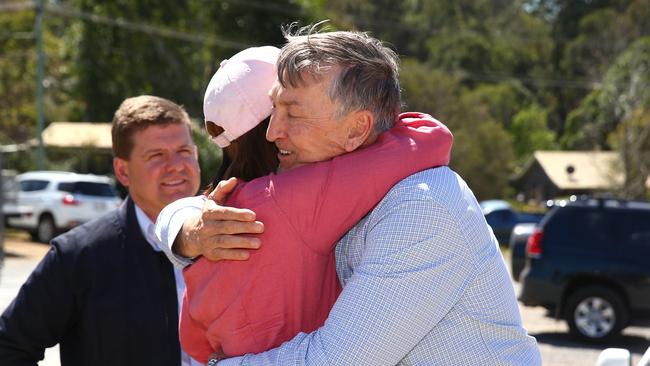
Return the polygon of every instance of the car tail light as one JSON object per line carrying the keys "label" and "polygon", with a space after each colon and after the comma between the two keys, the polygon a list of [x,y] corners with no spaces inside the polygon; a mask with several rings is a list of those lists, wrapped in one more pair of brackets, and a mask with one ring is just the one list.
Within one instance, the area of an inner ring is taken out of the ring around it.
{"label": "car tail light", "polygon": [[68,194],[63,197],[62,202],[64,205],[68,205],[75,206],[80,204],[80,200],[79,202],[72,194]]}
{"label": "car tail light", "polygon": [[540,229],[536,229],[530,237],[528,238],[526,246],[526,256],[533,258],[539,258],[543,251],[542,240],[543,242],[543,233]]}

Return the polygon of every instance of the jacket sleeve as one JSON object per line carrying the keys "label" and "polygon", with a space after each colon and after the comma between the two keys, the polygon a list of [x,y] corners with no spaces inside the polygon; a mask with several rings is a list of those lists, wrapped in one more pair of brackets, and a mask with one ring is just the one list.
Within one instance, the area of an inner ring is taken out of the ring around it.
{"label": "jacket sleeve", "polygon": [[70,324],[71,315],[77,312],[73,293],[69,275],[70,268],[59,247],[54,245],[35,269],[21,288],[17,296],[5,311],[0,318],[0,358],[3,366],[22,366],[31,365],[36,366],[38,361],[43,359],[45,349],[56,345],[64,336]]}
{"label": "jacket sleeve", "polygon": [[392,129],[381,134],[373,144],[359,150],[339,156],[329,161],[304,166],[275,176],[272,180],[273,197],[305,244],[322,253],[329,252],[338,239],[370,211],[384,196],[393,185],[410,175],[425,169],[448,164],[453,137],[445,125],[427,115],[419,113],[408,113],[400,115],[400,120]]}

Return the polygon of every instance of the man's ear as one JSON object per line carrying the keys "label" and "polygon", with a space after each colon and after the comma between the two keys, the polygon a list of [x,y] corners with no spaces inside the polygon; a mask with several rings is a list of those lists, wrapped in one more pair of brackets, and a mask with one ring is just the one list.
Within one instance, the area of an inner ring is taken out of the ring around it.
{"label": "man's ear", "polygon": [[371,135],[374,127],[374,116],[369,110],[362,110],[358,111],[352,112],[351,121],[349,122],[347,139],[344,145],[345,150],[348,152],[354,151],[365,143]]}
{"label": "man's ear", "polygon": [[113,166],[115,175],[118,180],[124,187],[129,187],[128,161],[117,157],[113,157]]}

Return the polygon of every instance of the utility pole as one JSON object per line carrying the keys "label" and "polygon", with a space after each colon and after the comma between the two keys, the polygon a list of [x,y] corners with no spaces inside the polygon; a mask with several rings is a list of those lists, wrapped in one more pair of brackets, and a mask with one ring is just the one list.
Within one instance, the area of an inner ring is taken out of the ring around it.
{"label": "utility pole", "polygon": [[43,30],[44,0],[35,0],[36,4],[36,13],[35,26],[37,53],[37,83],[36,96],[37,118],[37,135],[38,139],[37,158],[37,167],[40,171],[44,169],[45,155],[42,134],[44,127],[44,72],[45,56],[43,46]]}
{"label": "utility pole", "polygon": [[0,270],[2,267],[2,263],[4,259],[4,233],[5,229],[4,224],[5,219],[4,218],[4,193],[5,195],[3,181],[4,177],[3,170],[3,153],[4,152],[0,151]]}

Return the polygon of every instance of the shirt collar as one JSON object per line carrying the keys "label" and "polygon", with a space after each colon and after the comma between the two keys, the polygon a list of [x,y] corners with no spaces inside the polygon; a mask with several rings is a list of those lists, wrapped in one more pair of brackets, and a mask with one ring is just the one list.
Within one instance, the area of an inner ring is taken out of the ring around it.
{"label": "shirt collar", "polygon": [[151,246],[156,252],[160,252],[161,250],[158,245],[159,245],[159,241],[155,234],[155,225],[138,205],[134,203],[136,216],[138,223],[139,227],[144,237]]}

